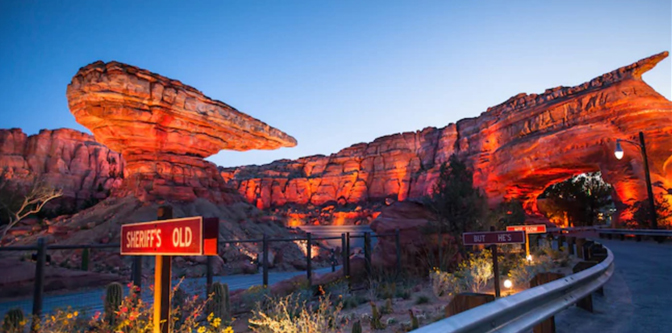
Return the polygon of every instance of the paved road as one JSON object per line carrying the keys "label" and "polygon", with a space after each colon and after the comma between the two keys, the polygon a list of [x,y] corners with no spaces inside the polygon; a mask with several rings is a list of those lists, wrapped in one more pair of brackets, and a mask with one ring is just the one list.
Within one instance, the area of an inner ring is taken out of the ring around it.
{"label": "paved road", "polygon": [[599,239],[599,241],[611,250],[615,257],[615,273],[605,286],[605,296],[593,295],[595,313],[591,314],[576,307],[572,307],[562,312],[556,316],[556,326],[558,332],[576,333],[581,332],[672,332],[672,245],[669,241],[663,244],[648,241],[642,242]]}
{"label": "paved road", "polygon": [[[46,295],[43,305],[43,313],[49,313],[59,308],[64,309],[70,306],[75,309],[91,314],[103,310],[103,302],[105,291],[105,287],[88,290],[58,295]],[[241,289],[245,289],[257,285],[261,285],[263,279],[261,273],[249,275],[215,276],[213,282],[227,283],[231,291]],[[205,292],[206,278],[192,278],[183,280],[182,286],[185,291],[190,294],[200,294],[205,297]],[[27,314],[32,313],[32,299],[24,299],[14,301],[0,302],[0,316],[3,316],[9,309],[20,307]],[[306,274],[305,270],[296,272],[269,272],[269,284],[273,284],[280,281],[299,275]],[[145,287],[142,294],[142,300],[149,302],[153,302],[152,296]],[[331,272],[331,267],[312,270],[314,274],[323,274],[327,272]],[[128,288],[125,288],[125,294],[128,294]]]}

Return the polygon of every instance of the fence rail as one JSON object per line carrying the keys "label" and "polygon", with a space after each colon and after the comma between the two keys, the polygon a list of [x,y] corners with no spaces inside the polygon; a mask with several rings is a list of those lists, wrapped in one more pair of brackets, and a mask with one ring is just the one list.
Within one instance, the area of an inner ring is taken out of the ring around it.
{"label": "fence rail", "polygon": [[[368,232],[357,234],[343,233],[339,236],[327,237],[315,237],[309,232],[303,237],[277,238],[269,238],[265,235],[259,239],[223,240],[218,241],[218,245],[248,243],[257,243],[260,247],[256,262],[261,270],[261,278],[260,284],[265,287],[269,285],[269,244],[273,242],[307,242],[312,245],[306,247],[306,273],[308,282],[312,284],[312,263],[313,259],[311,255],[312,247],[320,241],[333,240],[341,240],[340,245],[342,256],[343,276],[347,279],[350,275],[350,240],[357,238],[362,238],[366,241],[363,250],[366,261],[366,271],[371,272],[371,259],[372,249],[371,238],[380,237],[394,237],[397,248],[397,271],[401,270],[399,239],[399,229],[392,233],[373,234]],[[69,250],[114,249],[120,249],[120,243],[98,244],[84,244],[72,245],[46,244],[46,239],[40,238],[35,246],[10,246],[0,247],[0,254],[4,251],[19,252],[33,252],[32,257],[36,264],[34,288],[32,295],[32,314],[40,316],[43,312],[43,306],[45,299],[45,265],[52,260],[48,251]],[[142,288],[142,256],[134,256],[132,261],[130,279],[135,286]],[[213,282],[213,259],[208,256],[205,280],[203,285],[206,294]],[[330,260],[333,272],[338,264],[338,258],[333,250]],[[88,267],[89,253],[85,257],[83,254],[81,267]]]}
{"label": "fence rail", "polygon": [[596,265],[590,268],[555,281],[538,286],[505,298],[501,298],[493,302],[479,306],[413,331],[417,333],[472,332],[519,332],[528,330],[550,317],[586,297],[603,286],[613,274],[614,268],[614,259],[613,254],[610,250],[605,248],[607,252],[606,258]]}

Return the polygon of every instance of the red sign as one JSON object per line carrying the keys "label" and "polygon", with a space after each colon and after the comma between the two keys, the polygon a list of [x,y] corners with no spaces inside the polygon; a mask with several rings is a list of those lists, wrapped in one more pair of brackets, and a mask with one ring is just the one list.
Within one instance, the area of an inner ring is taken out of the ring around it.
{"label": "red sign", "polygon": [[478,245],[501,244],[506,244],[525,243],[525,233],[522,231],[496,231],[492,232],[473,232],[463,233],[463,245]]}
{"label": "red sign", "polygon": [[507,231],[524,231],[528,234],[536,234],[545,233],[547,232],[546,227],[546,225],[520,225],[516,226],[507,226]]}
{"label": "red sign", "polygon": [[121,225],[121,255],[217,255],[217,241],[219,220],[215,218],[190,217],[184,218]]}

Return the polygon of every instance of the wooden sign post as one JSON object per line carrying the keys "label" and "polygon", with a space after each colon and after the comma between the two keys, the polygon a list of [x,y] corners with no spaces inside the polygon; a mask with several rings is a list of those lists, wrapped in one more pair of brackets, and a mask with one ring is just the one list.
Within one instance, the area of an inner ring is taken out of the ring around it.
{"label": "wooden sign post", "polygon": [[187,217],[189,218],[172,219],[172,206],[161,206],[158,211],[158,221],[121,225],[121,255],[140,255],[155,256],[155,279],[154,302],[154,333],[169,333],[169,318],[170,304],[172,256],[179,255],[189,256],[206,255],[217,255],[217,242],[219,222],[217,218]]}
{"label": "wooden sign post", "polygon": [[529,234],[539,234],[547,232],[546,225],[519,225],[515,226],[507,226],[507,231],[525,231],[525,240],[526,258],[530,258],[529,239]]}
{"label": "wooden sign post", "polygon": [[[463,233],[462,237],[463,239],[463,245],[492,245],[493,268],[495,277],[495,296],[499,298],[501,294],[500,289],[500,275],[499,277],[497,246],[499,244],[520,244],[525,243],[525,231],[491,231],[489,232],[471,232]],[[494,230],[493,226],[490,230]]]}

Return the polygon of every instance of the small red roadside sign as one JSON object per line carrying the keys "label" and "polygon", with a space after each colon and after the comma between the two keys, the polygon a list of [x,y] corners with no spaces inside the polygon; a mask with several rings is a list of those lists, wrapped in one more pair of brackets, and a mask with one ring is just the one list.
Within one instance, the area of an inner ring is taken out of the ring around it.
{"label": "small red roadside sign", "polygon": [[522,231],[495,231],[491,232],[471,232],[463,233],[463,245],[479,245],[502,244],[520,244],[525,243],[525,233]]}
{"label": "small red roadside sign", "polygon": [[121,225],[121,246],[120,251],[121,255],[149,255],[153,256],[160,255],[182,255],[186,256],[199,255],[217,255],[217,239],[219,222],[217,218],[204,218],[200,217],[192,217]]}
{"label": "small red roadside sign", "polygon": [[545,233],[547,232],[546,227],[546,225],[541,224],[543,225],[523,225],[511,226],[507,226],[507,231],[524,231],[528,234],[536,234]]}

